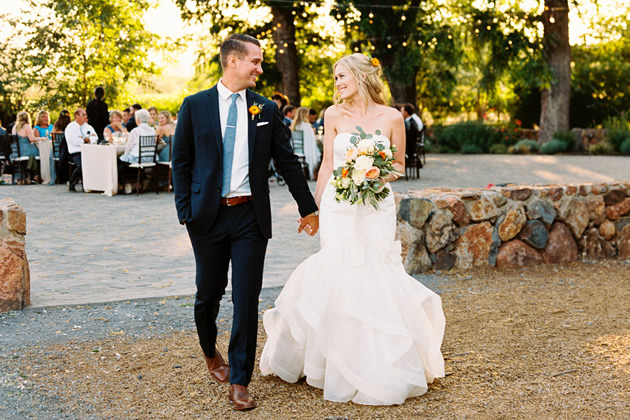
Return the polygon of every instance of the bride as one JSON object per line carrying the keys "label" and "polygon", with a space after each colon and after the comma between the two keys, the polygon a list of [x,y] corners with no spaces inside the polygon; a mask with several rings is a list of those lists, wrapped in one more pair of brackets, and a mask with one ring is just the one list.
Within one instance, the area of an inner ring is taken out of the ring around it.
{"label": "bride", "polygon": [[[393,194],[389,194],[375,210],[372,206],[335,200],[335,187],[331,185],[332,171],[345,163],[347,150],[353,133],[359,127],[366,133],[381,132],[372,138],[388,147],[390,143],[396,147],[394,166],[400,173],[404,173],[405,135],[403,117],[397,110],[386,105],[378,61],[361,54],[352,54],[341,59],[333,66],[337,103],[325,112],[324,156],[317,183],[315,198],[320,210],[321,250],[298,266],[275,302],[276,307],[266,312],[262,318],[268,338],[259,364],[263,375],[276,374],[285,381],[293,383],[305,376],[308,384],[324,390],[324,398],[331,401],[376,405],[402,404],[406,399],[424,394],[435,377],[444,377],[444,364],[440,349],[445,326],[440,297],[405,272],[400,255],[400,243],[395,241],[396,215]],[[391,172],[384,181],[394,181],[399,175]]]}

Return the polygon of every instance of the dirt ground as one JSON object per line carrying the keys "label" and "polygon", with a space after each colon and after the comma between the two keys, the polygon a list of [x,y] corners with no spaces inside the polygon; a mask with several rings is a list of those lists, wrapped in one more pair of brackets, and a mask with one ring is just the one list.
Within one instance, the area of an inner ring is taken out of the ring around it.
{"label": "dirt ground", "polygon": [[[9,361],[20,374],[19,379],[82,419],[87,415],[99,418],[132,419],[242,418],[375,419],[425,418],[440,419],[489,418],[630,419],[630,262],[607,261],[511,270],[479,269],[448,274],[441,292],[447,323],[442,349],[446,362],[447,377],[434,381],[426,395],[411,399],[401,406],[377,407],[333,403],[322,400],[323,392],[303,382],[288,384],[275,377],[261,377],[257,371],[249,388],[260,406],[255,410],[243,413],[234,412],[227,400],[228,385],[214,383],[207,372],[194,331],[180,332],[145,340],[134,339],[114,333],[106,340],[32,348],[18,359]],[[220,335],[219,348],[226,354],[228,334]],[[261,322],[258,352],[266,339]]]}

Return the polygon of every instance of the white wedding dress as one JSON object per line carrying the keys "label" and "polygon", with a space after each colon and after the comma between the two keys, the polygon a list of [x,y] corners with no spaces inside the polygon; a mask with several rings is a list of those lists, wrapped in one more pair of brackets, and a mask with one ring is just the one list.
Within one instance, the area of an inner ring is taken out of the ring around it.
{"label": "white wedding dress", "polygon": [[[424,394],[435,377],[444,377],[444,361],[440,350],[445,324],[440,297],[405,272],[401,259],[399,242],[395,241],[396,215],[393,193],[380,203],[378,211],[370,206],[335,202],[335,188],[328,183],[323,194],[320,207],[320,226],[321,250],[301,263],[293,273],[275,303],[276,307],[265,312],[263,319],[268,339],[264,347],[260,363],[262,375],[276,374],[285,381],[293,383],[305,375],[308,384],[324,390],[324,398],[331,401],[376,405],[401,404],[408,398]],[[334,140],[334,168],[345,163],[345,155],[351,134],[342,132]],[[375,140],[389,144],[389,140],[382,135]]]}

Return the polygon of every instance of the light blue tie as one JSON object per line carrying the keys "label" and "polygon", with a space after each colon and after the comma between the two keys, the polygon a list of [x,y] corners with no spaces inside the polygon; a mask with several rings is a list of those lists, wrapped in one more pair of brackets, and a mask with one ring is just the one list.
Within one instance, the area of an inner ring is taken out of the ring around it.
{"label": "light blue tie", "polygon": [[223,141],[223,182],[221,195],[224,197],[230,192],[231,178],[236,130],[237,118],[237,110],[236,101],[240,94],[235,93],[231,95],[232,101],[229,109]]}

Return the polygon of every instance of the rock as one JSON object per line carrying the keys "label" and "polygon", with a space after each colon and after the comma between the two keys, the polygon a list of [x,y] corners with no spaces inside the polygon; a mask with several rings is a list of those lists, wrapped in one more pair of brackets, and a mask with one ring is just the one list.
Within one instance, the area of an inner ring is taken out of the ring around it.
{"label": "rock", "polygon": [[582,255],[590,259],[602,259],[615,257],[616,252],[614,247],[606,240],[601,236],[597,228],[591,228],[585,232],[580,241],[580,247],[582,250]]}
{"label": "rock", "polygon": [[594,194],[602,194],[607,192],[608,191],[608,187],[607,184],[602,183],[600,184],[592,185],[591,190],[593,193]]}
{"label": "rock", "polygon": [[586,204],[581,199],[574,197],[568,197],[562,201],[558,210],[557,218],[569,226],[575,238],[580,238],[589,221],[589,213]]}
{"label": "rock", "polygon": [[[630,196],[622,201],[612,205],[606,207],[606,217],[611,220],[618,220],[622,216],[630,212]],[[617,191],[619,190],[614,190]]]}
{"label": "rock", "polygon": [[10,198],[0,199],[0,312],[12,310],[19,310],[30,304],[30,273],[25,250],[26,212]]}
{"label": "rock", "polygon": [[489,265],[488,259],[492,242],[492,234],[493,228],[489,221],[477,224],[473,224],[465,227],[463,232],[458,238],[455,243],[454,253],[457,257],[455,265],[458,268],[470,268],[474,266]]}
{"label": "rock", "polygon": [[533,191],[529,188],[519,188],[521,189],[512,190],[510,196],[511,200],[523,201],[527,200],[531,195]]}
{"label": "rock", "polygon": [[538,249],[543,249],[546,245],[548,241],[548,234],[547,230],[545,226],[541,221],[537,220],[529,220],[526,224],[521,231],[517,237],[528,245]]}
{"label": "rock", "polygon": [[455,226],[452,222],[453,216],[451,212],[447,210],[442,210],[434,213],[425,227],[425,240],[428,251],[432,253],[436,253],[450,243],[456,238],[456,230]]}
{"label": "rock", "polygon": [[582,196],[586,196],[590,195],[591,191],[591,186],[589,185],[580,185],[579,188],[579,194]]}
{"label": "rock", "polygon": [[544,262],[550,264],[566,263],[578,260],[577,259],[577,245],[570,229],[565,223],[557,222],[553,224],[549,234],[548,242],[543,252],[543,258]]}
{"label": "rock", "polygon": [[411,244],[417,241],[424,243],[424,234],[422,230],[413,227],[404,221],[399,221],[397,224],[396,237],[401,243],[402,253],[401,253],[403,260],[404,260],[408,252],[408,250]]}
{"label": "rock", "polygon": [[445,200],[449,209],[453,215],[453,222],[458,226],[465,226],[469,224],[471,219],[469,214],[462,200],[457,197],[453,196],[446,196]]}
{"label": "rock", "polygon": [[625,226],[629,225],[630,223],[630,216],[625,216],[627,217],[622,217],[618,220],[614,222],[616,232],[621,232]]}
{"label": "rock", "polygon": [[418,274],[430,270],[433,266],[426,249],[422,241],[416,241],[410,245],[404,262],[405,269],[410,274]]}
{"label": "rock", "polygon": [[618,247],[619,257],[623,259],[630,259],[630,225],[626,225],[621,231],[619,235],[618,242]]}
{"label": "rock", "polygon": [[491,198],[496,207],[501,207],[505,205],[508,201],[508,200],[504,195],[494,192],[489,192],[485,194],[490,198]]}
{"label": "rock", "polygon": [[417,198],[410,197],[401,200],[398,214],[402,220],[417,228],[422,228],[433,210],[434,206],[432,201],[424,198]]}
{"label": "rock", "polygon": [[596,226],[597,225],[601,224],[606,218],[604,199],[601,195],[591,195],[584,198],[584,201],[587,207],[589,214],[589,221],[593,222]]}
{"label": "rock", "polygon": [[556,217],[556,211],[552,204],[548,201],[539,199],[537,199],[526,205],[526,210],[528,218],[533,220],[537,219],[541,219],[549,227],[554,221]]}
{"label": "rock", "polygon": [[616,232],[616,228],[614,223],[613,222],[609,220],[605,220],[599,227],[599,232],[602,237],[607,240],[611,240],[614,236]]}
{"label": "rock", "polygon": [[[487,193],[483,193],[479,199],[475,200],[467,201],[466,206],[471,219],[472,220],[477,222],[492,219],[498,215],[497,209],[494,201],[493,196],[489,196]],[[494,196],[501,196],[495,193]]]}
{"label": "rock", "polygon": [[560,187],[552,189],[551,193],[551,197],[552,201],[556,201],[560,200],[563,196],[564,190],[562,187]]}
{"label": "rock", "polygon": [[496,266],[497,257],[499,248],[501,244],[501,239],[500,239],[497,227],[496,226],[493,228],[491,240],[492,240],[488,257],[488,263],[492,266]]}
{"label": "rock", "polygon": [[614,205],[615,204],[619,203],[625,199],[626,197],[626,193],[624,190],[620,189],[615,189],[610,191],[604,195],[604,201],[606,206]]}
{"label": "rock", "polygon": [[497,223],[499,236],[502,241],[506,242],[515,237],[521,230],[527,221],[524,207],[522,203],[518,202],[519,203],[514,203],[509,206],[504,216],[502,216],[502,221]]}
{"label": "rock", "polygon": [[449,271],[455,264],[457,257],[454,253],[448,252],[444,250],[440,250],[436,255],[436,260],[434,268],[436,270]]}
{"label": "rock", "polygon": [[515,268],[538,265],[543,263],[543,258],[537,251],[520,240],[516,239],[500,246],[498,253],[496,264],[497,268]]}

